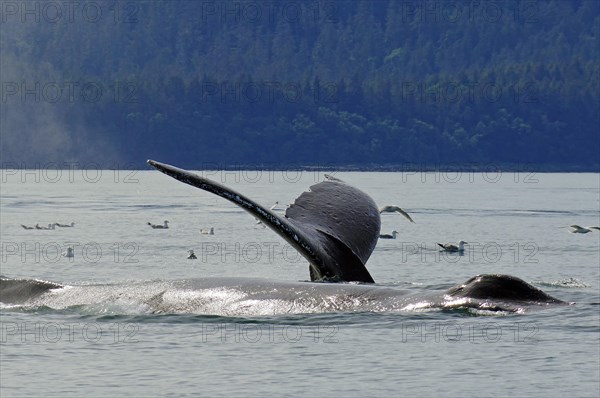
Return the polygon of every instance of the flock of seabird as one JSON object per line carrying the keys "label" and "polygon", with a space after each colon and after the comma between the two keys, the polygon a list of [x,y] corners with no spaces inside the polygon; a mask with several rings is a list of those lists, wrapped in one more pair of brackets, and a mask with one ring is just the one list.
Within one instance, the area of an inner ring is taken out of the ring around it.
{"label": "flock of seabird", "polygon": [[27,230],[34,230],[32,229],[41,230],[54,230],[56,226],[61,227],[74,227],[76,223],[72,222],[71,224],[66,224],[56,223],[57,222],[49,224],[48,223],[47,227],[40,226],[38,222],[35,226],[28,226],[21,224],[21,227]]}
{"label": "flock of seabird", "polygon": [[[444,244],[436,243],[441,247],[443,252],[463,254],[464,250],[464,245],[469,243],[462,240],[457,245],[449,243]],[[400,207],[388,205],[379,208],[379,213],[399,213],[412,223],[416,223],[407,212]],[[64,224],[54,222],[45,227],[35,224],[35,226],[28,226],[21,224],[22,228],[29,230],[53,230],[57,227],[74,227],[76,223]],[[585,234],[596,230],[600,231],[600,227],[594,226],[582,227],[578,225],[571,225],[569,232],[574,233]],[[169,229],[169,221],[165,220],[162,224],[153,224],[149,222],[146,223],[153,229]],[[394,229],[391,234],[380,234],[379,239],[396,239],[399,232]],[[62,254],[66,258],[74,258],[74,252],[72,247],[68,247],[66,252]],[[209,229],[201,229],[200,233],[204,235],[214,235],[214,226]],[[270,210],[277,211],[283,211],[277,200],[270,208]],[[193,260],[197,258],[193,250],[189,249],[187,259]],[[263,222],[257,219],[256,224],[265,227]],[[328,175],[325,177],[331,180],[336,178]]]}
{"label": "flock of seabird", "polygon": [[[170,221],[166,220],[161,224],[152,224],[151,222],[147,222],[148,225],[153,229],[169,229],[168,222]],[[207,235],[213,235],[215,234],[214,229],[214,227],[210,227],[210,229],[202,229],[200,230],[200,234]],[[197,258],[193,249],[189,249],[191,250],[188,250],[188,254],[187,259],[192,260],[198,259]]]}
{"label": "flock of seabird", "polygon": [[[457,245],[450,243],[443,244],[441,243],[437,243],[442,252],[452,253],[456,253],[460,254],[464,253],[465,247],[463,247],[469,243],[462,240],[460,240]],[[409,214],[399,206],[388,205],[379,208],[379,213],[399,213],[409,221],[414,224],[415,222]],[[584,228],[577,225],[571,225],[570,233],[587,233],[593,230],[600,230],[600,227],[590,227]],[[400,232],[394,230],[389,234],[380,234],[379,239],[396,239]],[[284,211],[285,209],[281,208],[277,200],[270,208],[270,210],[277,211]],[[214,228],[211,227],[210,230],[201,230],[201,234],[214,235]],[[189,250],[187,259],[197,259],[193,250]],[[168,228],[167,223],[169,222],[165,220],[165,226],[148,224],[155,228]],[[259,225],[265,228],[264,223],[256,218],[256,225]],[[331,180],[335,180],[336,178],[328,175],[325,177]]]}
{"label": "flock of seabird", "polygon": [[[408,220],[413,223],[416,223],[407,212],[401,208],[397,206],[387,205],[379,208],[379,213],[398,213],[405,217]],[[462,254],[464,251],[464,245],[469,243],[461,240],[458,244],[458,246],[450,243],[445,244],[437,243],[442,249],[442,251],[450,253],[457,253]],[[379,239],[396,239],[399,232],[395,230],[390,234],[380,234]]]}
{"label": "flock of seabird", "polygon": [[[28,226],[21,224],[21,228],[28,230],[54,230],[58,227],[66,228],[69,227],[74,227],[76,223],[72,222],[69,224],[63,224],[56,222],[55,223],[51,223],[47,225],[47,227],[40,226],[39,223],[36,223],[35,226]],[[74,258],[74,251],[72,247],[67,247],[67,250],[61,254],[64,257],[70,258]]]}
{"label": "flock of seabird", "polygon": [[[469,243],[462,240],[457,245],[449,243],[444,244],[438,243],[436,244],[441,247],[443,252],[463,254],[465,245]],[[379,213],[398,213],[404,216],[408,220],[413,223],[415,223],[408,213],[400,207],[388,205],[379,208]],[[589,226],[585,228],[578,225],[572,225],[568,227],[572,229],[568,232],[575,233],[585,234],[596,230],[600,231],[600,227],[594,226]],[[390,234],[380,234],[380,239],[396,239],[398,234],[399,233],[395,230]]]}

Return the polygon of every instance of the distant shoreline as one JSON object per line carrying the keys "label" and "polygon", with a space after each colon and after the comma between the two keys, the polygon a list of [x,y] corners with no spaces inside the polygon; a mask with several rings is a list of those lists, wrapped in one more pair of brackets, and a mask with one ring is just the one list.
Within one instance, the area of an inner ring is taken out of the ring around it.
{"label": "distant shoreline", "polygon": [[[377,165],[370,164],[366,165],[353,164],[343,165],[307,165],[270,163],[252,164],[247,163],[233,164],[223,164],[211,162],[196,164],[179,164],[172,162],[174,166],[190,170],[207,171],[216,170],[237,171],[241,170],[302,171],[319,171],[358,172],[403,172],[407,173],[428,172],[486,172],[493,173],[497,172],[546,173],[600,173],[600,164],[589,166],[567,165],[510,164],[494,163],[439,164],[413,163]],[[93,162],[86,163],[74,162],[42,162],[30,163],[4,162],[0,165],[0,169],[4,172],[11,170],[140,170],[154,170],[149,167],[143,167],[145,161],[138,166],[137,162],[115,163],[104,165]]]}

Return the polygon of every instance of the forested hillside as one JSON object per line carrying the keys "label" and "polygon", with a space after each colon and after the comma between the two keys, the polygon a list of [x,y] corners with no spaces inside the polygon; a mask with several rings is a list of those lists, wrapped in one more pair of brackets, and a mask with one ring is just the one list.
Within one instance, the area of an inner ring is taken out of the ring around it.
{"label": "forested hillside", "polygon": [[0,155],[3,163],[93,162],[144,167],[143,161],[150,157],[194,168],[215,165],[283,166],[318,165],[372,167],[417,164],[431,167],[461,164],[528,165],[546,170],[600,170],[600,2],[596,1],[367,1],[280,1],[214,1],[81,2],[68,8],[63,2],[3,2],[0,37],[2,94]]}

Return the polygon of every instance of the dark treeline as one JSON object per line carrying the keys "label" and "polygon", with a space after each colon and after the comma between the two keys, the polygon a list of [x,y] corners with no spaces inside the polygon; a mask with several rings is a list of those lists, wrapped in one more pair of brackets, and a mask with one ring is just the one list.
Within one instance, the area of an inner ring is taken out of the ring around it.
{"label": "dark treeline", "polygon": [[594,1],[346,1],[281,1],[269,2],[152,1],[148,2],[97,3],[101,14],[84,13],[82,7],[60,15],[40,2],[23,11],[21,1],[2,9],[2,162],[87,161],[128,163],[143,167],[143,160],[150,157],[197,169],[206,165],[321,165],[371,167],[416,164],[426,165],[479,164],[527,165],[554,170],[598,170],[600,166],[600,2]]}

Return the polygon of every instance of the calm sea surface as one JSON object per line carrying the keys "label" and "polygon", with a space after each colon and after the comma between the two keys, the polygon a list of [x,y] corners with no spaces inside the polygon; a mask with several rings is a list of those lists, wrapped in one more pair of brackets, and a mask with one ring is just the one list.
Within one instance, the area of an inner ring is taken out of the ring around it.
{"label": "calm sea surface", "polygon": [[[469,396],[599,397],[600,389],[600,232],[570,234],[567,225],[600,226],[600,176],[596,174],[433,173],[335,173],[338,177],[370,194],[379,205],[400,205],[417,221],[413,225],[399,215],[382,215],[382,233],[401,232],[396,240],[380,240],[367,265],[376,283],[416,293],[445,289],[483,272],[516,275],[551,295],[574,305],[529,309],[517,314],[454,309],[352,310],[352,304],[339,311],[334,298],[315,303],[310,312],[291,307],[284,311],[267,301],[239,303],[229,290],[215,291],[209,305],[207,314],[190,309],[156,314],[139,298],[149,286],[213,277],[245,277],[297,282],[309,279],[307,262],[274,233],[257,225],[252,217],[229,202],[152,171],[3,171],[1,193],[1,275],[8,278],[40,279],[67,285],[125,286],[128,292],[118,296],[92,296],[58,306],[1,306],[0,396],[163,396],[260,397]],[[313,184],[323,179],[323,172],[233,171],[200,173],[236,189],[268,207],[276,201],[284,206]],[[464,256],[441,255],[435,244],[462,240],[470,242]],[[59,222],[76,226],[51,230],[25,230],[21,226]],[[152,230],[146,223],[171,222],[168,230]],[[75,259],[68,259],[59,254],[74,246]],[[186,260],[188,249],[194,249],[198,260]],[[189,297],[170,297],[172,301],[190,302]],[[214,226],[214,236],[199,233]]]}

